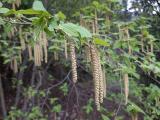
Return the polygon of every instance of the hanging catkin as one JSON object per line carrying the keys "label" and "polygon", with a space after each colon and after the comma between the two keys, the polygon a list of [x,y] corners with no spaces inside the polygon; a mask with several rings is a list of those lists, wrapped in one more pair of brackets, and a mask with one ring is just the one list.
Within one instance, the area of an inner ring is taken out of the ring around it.
{"label": "hanging catkin", "polygon": [[39,44],[38,47],[39,48],[40,60],[43,61],[43,51],[42,44]]}
{"label": "hanging catkin", "polygon": [[85,46],[85,53],[86,61],[89,62],[91,61],[91,55],[90,48],[87,46]]}
{"label": "hanging catkin", "polygon": [[20,27],[19,30],[19,36],[21,47],[22,50],[24,51],[26,47],[24,38],[22,36],[22,27]]}
{"label": "hanging catkin", "polygon": [[141,38],[141,51],[144,52],[145,51],[144,48],[144,37],[142,33],[140,40]]}
{"label": "hanging catkin", "polygon": [[126,40],[127,40],[128,48],[128,52],[131,56],[132,52],[132,51],[130,43],[130,38],[129,40],[130,36],[128,28],[125,28]]}
{"label": "hanging catkin", "polygon": [[32,60],[33,58],[32,52],[32,48],[29,44],[28,47],[29,60]]}
{"label": "hanging catkin", "polygon": [[77,81],[77,65],[76,56],[75,49],[75,45],[71,40],[70,45],[70,54],[71,60],[72,74],[72,79],[75,84]]}
{"label": "hanging catkin", "polygon": [[95,22],[93,20],[92,25],[92,32],[94,36],[95,33]]}
{"label": "hanging catkin", "polygon": [[15,3],[18,8],[21,4],[21,0],[16,0]]}
{"label": "hanging catkin", "polygon": [[54,52],[54,60],[58,61],[59,57],[57,52]]}
{"label": "hanging catkin", "polygon": [[67,44],[67,40],[65,40],[64,45],[65,58],[68,59],[68,53]]}
{"label": "hanging catkin", "polygon": [[97,61],[99,72],[99,86],[100,84],[99,89],[100,93],[99,91],[100,96],[99,94],[100,103],[103,103],[104,94],[102,93],[104,93],[103,86],[103,76],[102,69],[100,61],[100,56],[97,49],[96,50],[97,55],[98,63]]}
{"label": "hanging catkin", "polygon": [[37,54],[38,62],[38,66],[41,66],[42,56],[42,49],[40,44],[37,44]]}
{"label": "hanging catkin", "polygon": [[15,74],[18,72],[18,66],[16,58],[14,58],[13,61],[13,70]]}
{"label": "hanging catkin", "polygon": [[106,75],[105,68],[102,69],[103,75],[103,93],[104,97],[103,95],[104,99],[106,96],[106,88],[107,90],[106,83]]}
{"label": "hanging catkin", "polygon": [[35,66],[40,66],[41,64],[41,54],[40,56],[41,52],[40,54],[40,48],[38,43],[37,42],[34,46],[34,60]]}
{"label": "hanging catkin", "polygon": [[40,38],[42,42],[41,45],[43,48],[42,54],[44,50],[44,56],[43,54],[45,63],[47,63],[48,59],[48,52],[47,48],[48,46],[48,42],[47,37],[45,32],[43,32],[45,31],[41,32],[41,38]]}
{"label": "hanging catkin", "polygon": [[98,111],[99,109],[100,111],[100,98],[99,100],[100,92],[100,86],[99,71],[99,66],[98,61],[99,63],[97,56],[98,58],[97,53],[97,51],[95,46],[93,45],[90,46],[91,52],[92,66],[93,72],[92,70],[93,74],[94,87],[95,97],[95,103]]}
{"label": "hanging catkin", "polygon": [[127,73],[123,75],[124,84],[125,96],[125,104],[129,103],[128,102],[129,88],[129,81],[128,74]]}
{"label": "hanging catkin", "polygon": [[35,43],[34,48],[34,60],[35,66],[39,66],[38,65],[37,52],[37,45]]}
{"label": "hanging catkin", "polygon": [[95,33],[98,34],[99,34],[98,21],[97,10],[95,8]]}
{"label": "hanging catkin", "polygon": [[12,9],[16,10],[14,9],[16,9],[15,3],[12,3]]}

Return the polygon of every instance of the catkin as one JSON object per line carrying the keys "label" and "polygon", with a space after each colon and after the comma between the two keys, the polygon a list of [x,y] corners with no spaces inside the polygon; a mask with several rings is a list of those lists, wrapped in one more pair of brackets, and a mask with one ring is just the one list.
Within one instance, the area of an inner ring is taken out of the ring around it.
{"label": "catkin", "polygon": [[13,61],[13,59],[10,64],[10,67],[12,71],[14,68]]}
{"label": "catkin", "polygon": [[95,33],[95,22],[93,20],[92,25],[92,32],[94,36]]}
{"label": "catkin", "polygon": [[16,0],[15,3],[18,8],[21,4],[21,0]]}
{"label": "catkin", "polygon": [[37,45],[35,43],[34,48],[34,62],[36,67],[38,64],[37,60],[38,62],[37,57]]}
{"label": "catkin", "polygon": [[127,27],[126,31],[126,35],[128,43],[128,53],[131,54],[132,54],[132,49],[130,43],[130,38],[129,40],[130,36],[129,31]]}
{"label": "catkin", "polygon": [[95,33],[98,34],[99,34],[98,22],[97,11],[96,9],[95,12]]}
{"label": "catkin", "polygon": [[99,73],[99,66],[98,62],[99,62],[97,58],[98,56],[97,55],[97,51],[95,46],[93,45],[90,46],[91,51],[91,55],[92,59],[91,57],[92,60],[93,74],[94,87],[95,95],[95,103],[98,111],[99,109],[100,111],[100,100],[99,98],[100,94],[100,90],[99,92],[100,88],[100,84]]}
{"label": "catkin", "polygon": [[40,48],[38,43],[37,42],[34,46],[34,60],[35,66],[40,66],[41,64],[41,54],[40,56],[41,52],[40,54]]}
{"label": "catkin", "polygon": [[129,103],[128,102],[129,88],[129,81],[128,74],[127,73],[123,75],[124,84],[125,96],[125,104]]}
{"label": "catkin", "polygon": [[40,45],[38,43],[37,45],[37,54],[38,62],[38,66],[41,66],[42,56],[41,50],[42,50]]}
{"label": "catkin", "polygon": [[29,44],[28,47],[29,60],[32,60],[33,58],[32,52],[32,48]]}
{"label": "catkin", "polygon": [[20,52],[19,54],[19,59],[20,65],[22,62],[22,56]]}
{"label": "catkin", "polygon": [[99,92],[100,96],[99,94],[100,103],[103,103],[103,99],[104,97],[103,92],[104,94],[103,85],[103,76],[102,69],[100,61],[100,57],[97,49],[96,53],[97,51],[97,57],[98,61],[97,65],[98,63],[99,75],[99,83],[100,87],[99,85],[100,89],[99,87],[100,94]]}
{"label": "catkin", "polygon": [[[48,60],[48,53],[47,46],[48,48],[48,43],[47,39],[46,34],[45,32],[40,32],[39,37],[39,38],[35,44],[34,47],[34,61],[36,66],[41,66],[42,62],[44,61],[46,64]],[[32,58],[32,52],[30,51],[32,51],[30,46],[28,47],[29,53],[30,58]]]}
{"label": "catkin", "polygon": [[90,62],[91,60],[91,54],[90,50],[88,46],[85,46],[85,55],[87,62]]}
{"label": "catkin", "polygon": [[67,40],[65,40],[64,45],[65,58],[68,59],[68,55],[67,44]]}
{"label": "catkin", "polygon": [[43,49],[41,44],[40,43],[38,47],[39,47],[40,60],[43,61],[43,55],[44,57],[43,53]]}
{"label": "catkin", "polygon": [[16,9],[15,3],[12,3],[12,9],[16,10],[14,9]]}
{"label": "catkin", "polygon": [[144,39],[142,35],[141,38],[141,51],[144,52]]}
{"label": "catkin", "polygon": [[42,37],[41,36],[42,42],[44,44],[42,44],[44,52],[44,60],[46,64],[48,60],[48,53],[47,46],[48,48],[48,43],[47,39],[46,34],[47,33],[43,32],[41,33]]}
{"label": "catkin", "polygon": [[72,74],[72,78],[74,83],[78,82],[77,81],[77,64],[76,57],[75,48],[75,44],[72,42],[70,42],[70,54],[71,60]]}
{"label": "catkin", "polygon": [[106,83],[106,75],[104,67],[102,70],[103,74],[103,96],[105,99],[106,95],[106,88],[107,90]]}
{"label": "catkin", "polygon": [[25,41],[22,36],[22,28],[20,26],[19,31],[19,36],[21,47],[22,50],[24,51],[26,47],[25,42]]}
{"label": "catkin", "polygon": [[58,61],[59,57],[58,58],[58,53],[56,52],[54,52],[54,59]]}
{"label": "catkin", "polygon": [[18,66],[16,58],[14,58],[13,61],[13,70],[15,74],[18,72]]}

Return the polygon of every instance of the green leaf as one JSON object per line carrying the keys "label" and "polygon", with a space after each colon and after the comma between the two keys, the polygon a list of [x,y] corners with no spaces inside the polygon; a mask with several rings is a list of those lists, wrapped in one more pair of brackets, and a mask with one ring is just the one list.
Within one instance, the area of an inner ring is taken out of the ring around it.
{"label": "green leaf", "polygon": [[4,6],[3,5],[1,1],[0,3],[0,7]]}
{"label": "green leaf", "polygon": [[4,13],[3,14],[8,12],[11,11],[7,8],[0,8],[0,13]]}
{"label": "green leaf", "polygon": [[106,115],[102,114],[101,117],[102,115],[102,120],[110,120]]}
{"label": "green leaf", "polygon": [[66,17],[60,10],[55,16],[60,20],[64,21],[66,18]]}
{"label": "green leaf", "polygon": [[77,30],[82,38],[91,38],[92,36],[90,32],[85,28],[81,26],[80,25],[78,29],[77,27]]}
{"label": "green leaf", "polygon": [[127,111],[133,113],[131,112],[138,113],[138,112],[141,113],[145,114],[145,112],[138,106],[134,103],[130,101],[129,102],[130,105],[127,106]]}
{"label": "green leaf", "polygon": [[79,36],[77,32],[77,31],[74,30],[69,27],[68,24],[61,24],[57,27],[60,29],[66,34],[70,37],[78,37]]}
{"label": "green leaf", "polygon": [[53,109],[54,112],[59,113],[61,111],[62,107],[59,103],[58,105],[54,106]]}
{"label": "green leaf", "polygon": [[94,40],[95,44],[103,46],[108,46],[106,47],[110,46],[109,43],[104,40],[98,38],[94,38]]}
{"label": "green leaf", "polygon": [[57,21],[53,19],[50,23],[48,28],[50,32],[51,31],[55,31],[53,30],[58,26]]}
{"label": "green leaf", "polygon": [[6,64],[12,61],[10,59],[6,59],[4,62],[4,64]]}
{"label": "green leaf", "polygon": [[40,1],[35,1],[33,4],[32,8],[35,10],[46,11],[46,9],[44,7],[42,2]]}
{"label": "green leaf", "polygon": [[39,11],[31,9],[26,9],[28,10],[19,10],[14,13],[19,14],[21,14],[34,15],[42,14],[42,11]]}
{"label": "green leaf", "polygon": [[91,33],[86,29],[85,28],[75,24],[71,23],[62,23],[64,24],[60,24],[58,28],[60,29],[66,34],[70,37],[77,37],[88,38],[92,37]]}

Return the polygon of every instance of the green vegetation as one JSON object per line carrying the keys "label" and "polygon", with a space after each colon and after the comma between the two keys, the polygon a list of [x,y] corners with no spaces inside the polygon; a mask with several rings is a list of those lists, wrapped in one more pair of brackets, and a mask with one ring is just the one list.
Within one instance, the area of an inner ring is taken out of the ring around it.
{"label": "green vegetation", "polygon": [[[46,0],[42,1],[38,0],[2,0],[0,3],[0,77],[0,120],[91,120],[159,120],[160,116],[160,26],[160,3],[156,0],[136,0],[134,1],[120,0]],[[131,4],[131,8],[127,7]]]}

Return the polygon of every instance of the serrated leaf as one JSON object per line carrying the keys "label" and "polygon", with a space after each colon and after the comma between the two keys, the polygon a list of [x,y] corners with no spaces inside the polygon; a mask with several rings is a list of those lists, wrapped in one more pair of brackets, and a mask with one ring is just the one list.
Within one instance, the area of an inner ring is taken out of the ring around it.
{"label": "serrated leaf", "polygon": [[83,38],[88,38],[92,37],[91,33],[86,29],[85,28],[75,24],[71,23],[62,23],[64,24],[60,24],[58,28],[60,29],[69,36],[72,37],[79,37],[79,36]]}

